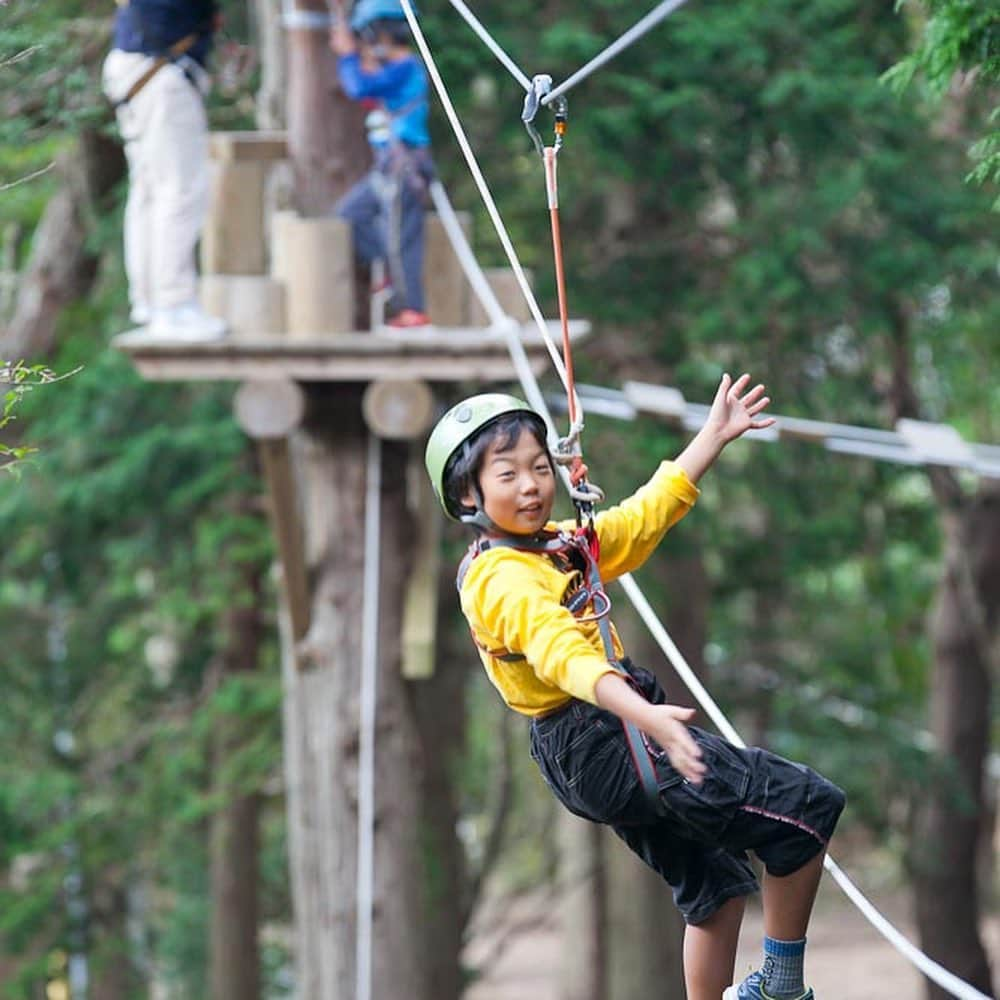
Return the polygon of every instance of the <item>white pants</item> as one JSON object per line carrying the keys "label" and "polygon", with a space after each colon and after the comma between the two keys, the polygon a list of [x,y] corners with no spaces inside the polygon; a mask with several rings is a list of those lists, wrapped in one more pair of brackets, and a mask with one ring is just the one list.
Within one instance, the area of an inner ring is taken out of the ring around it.
{"label": "white pants", "polygon": [[[162,67],[132,100],[118,108],[117,115],[129,169],[129,189],[124,222],[124,253],[131,308],[154,311],[197,300],[195,249],[204,222],[208,201],[208,127],[202,95],[178,66],[170,63]],[[112,102],[120,100],[139,76],[152,64],[150,56],[112,49],[103,66],[103,89]]]}

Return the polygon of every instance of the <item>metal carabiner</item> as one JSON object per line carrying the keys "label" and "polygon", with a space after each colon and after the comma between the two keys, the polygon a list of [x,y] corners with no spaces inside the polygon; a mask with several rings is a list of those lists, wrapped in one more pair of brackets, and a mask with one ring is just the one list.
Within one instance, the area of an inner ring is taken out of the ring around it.
{"label": "metal carabiner", "polygon": [[539,155],[544,157],[544,143],[534,123],[543,98],[552,90],[552,77],[547,74],[536,74],[531,81],[531,88],[526,94],[521,117],[527,131]]}
{"label": "metal carabiner", "polygon": [[[538,112],[543,105],[543,100],[552,90],[552,77],[547,74],[537,74],[532,79],[531,88],[526,94],[521,117],[528,133],[539,155],[544,158],[545,145],[535,123]],[[555,116],[553,148],[558,151],[562,144],[566,131],[568,116],[568,101],[561,94],[554,103],[553,111]]]}

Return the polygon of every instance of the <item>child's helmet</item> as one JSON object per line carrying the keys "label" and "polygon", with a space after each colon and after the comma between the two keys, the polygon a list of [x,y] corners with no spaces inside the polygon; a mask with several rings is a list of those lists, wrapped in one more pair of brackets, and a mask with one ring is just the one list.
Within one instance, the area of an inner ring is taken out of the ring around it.
{"label": "child's helmet", "polygon": [[525,412],[536,418],[544,429],[544,419],[524,401],[512,395],[497,393],[487,393],[470,397],[460,402],[447,411],[432,430],[425,450],[425,464],[436,496],[450,519],[460,520],[459,513],[449,508],[443,476],[449,461],[462,445],[488,424],[506,414],[517,412]]}
{"label": "child's helmet", "polygon": [[[355,4],[351,16],[351,29],[356,33],[360,33],[375,22],[383,20],[405,20],[405,14],[399,0],[359,0]],[[416,4],[411,4],[415,14],[416,12]]]}

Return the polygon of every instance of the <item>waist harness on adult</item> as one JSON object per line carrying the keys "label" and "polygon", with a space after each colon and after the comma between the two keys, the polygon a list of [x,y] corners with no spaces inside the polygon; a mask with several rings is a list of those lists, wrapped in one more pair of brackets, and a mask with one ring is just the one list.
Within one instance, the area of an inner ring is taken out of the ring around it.
{"label": "waist harness on adult", "polygon": [[[149,66],[133,83],[123,97],[112,103],[112,109],[115,111],[127,104],[138,95],[160,70],[169,63],[179,60],[203,38],[211,29],[209,24],[204,25],[173,43],[155,57]],[[185,77],[198,89],[197,83],[188,70],[182,67]]]}
{"label": "waist harness on adult", "polygon": [[[581,575],[581,584],[575,588],[568,588],[561,603],[580,621],[597,621],[608,664],[631,685],[636,686],[615,653],[608,614],[611,605],[603,586],[598,569],[599,540],[592,526],[588,524],[571,533],[566,531],[544,532],[532,537],[484,536],[473,542],[459,566],[457,584],[459,591],[473,559],[491,548],[500,547],[541,554],[550,558],[562,572],[577,570]],[[658,815],[663,813],[651,751],[641,731],[631,722],[621,720],[637,776],[648,803]],[[504,662],[526,661],[525,654],[502,647],[493,649],[484,646],[473,632],[473,641],[488,654]],[[590,605],[594,606],[593,616],[584,617],[583,612]]]}

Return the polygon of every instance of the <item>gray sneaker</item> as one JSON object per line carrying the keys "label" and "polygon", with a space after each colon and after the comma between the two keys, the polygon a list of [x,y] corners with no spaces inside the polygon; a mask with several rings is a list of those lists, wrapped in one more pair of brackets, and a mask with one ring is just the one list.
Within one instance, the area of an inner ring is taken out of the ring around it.
{"label": "gray sneaker", "polygon": [[[723,1000],[779,1000],[766,991],[763,984],[761,971],[753,971],[740,984],[731,986],[723,993]],[[814,994],[811,988],[808,988],[796,998],[779,998],[783,1000],[814,1000]]]}

